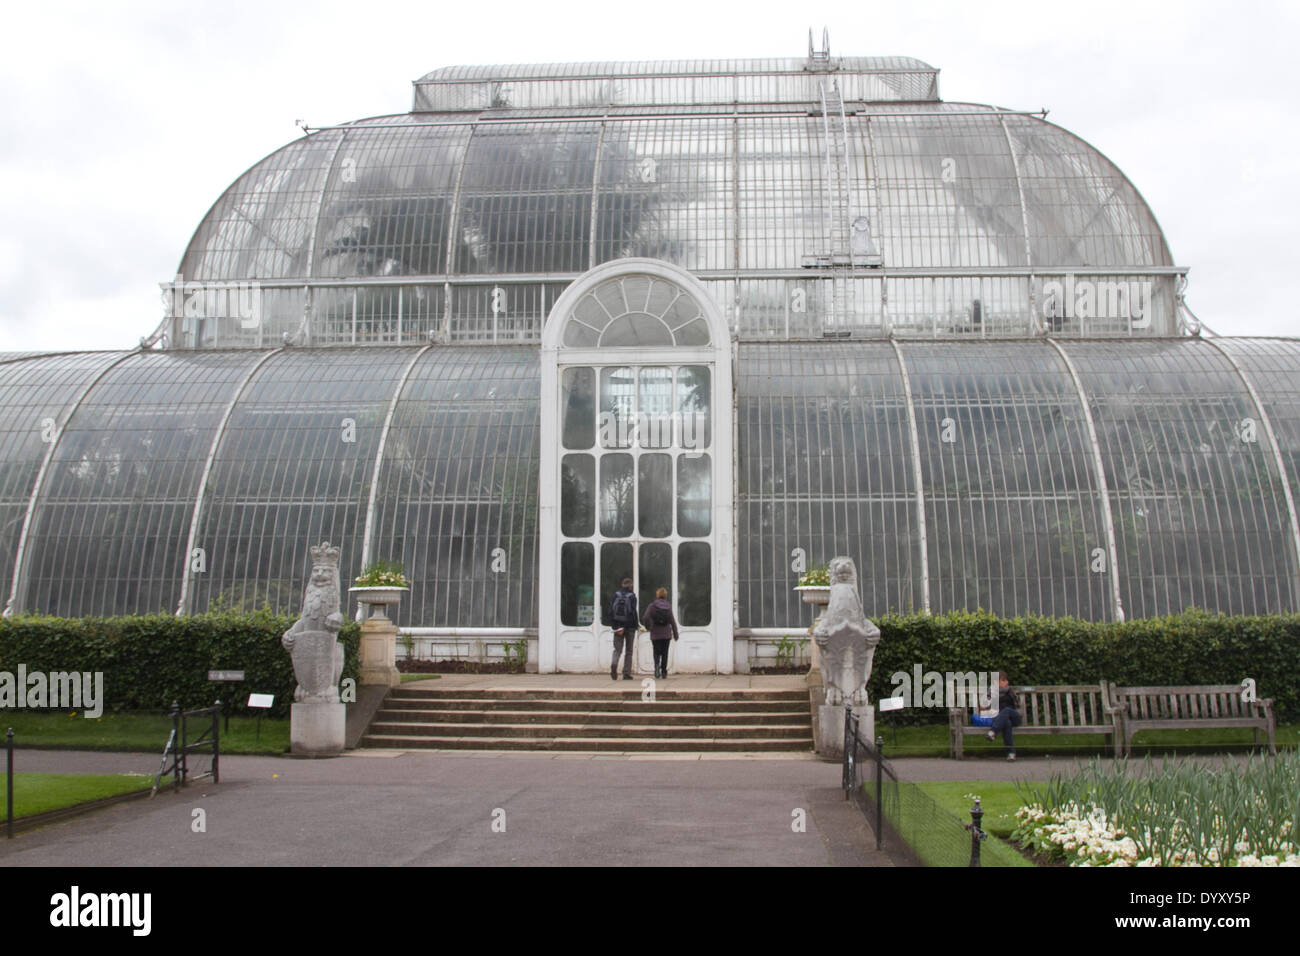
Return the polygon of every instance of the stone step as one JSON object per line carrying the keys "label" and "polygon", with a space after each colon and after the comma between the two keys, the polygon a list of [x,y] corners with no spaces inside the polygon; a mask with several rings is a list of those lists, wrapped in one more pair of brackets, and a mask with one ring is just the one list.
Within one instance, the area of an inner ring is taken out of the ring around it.
{"label": "stone step", "polygon": [[525,689],[506,687],[444,689],[436,686],[402,685],[391,690],[361,742],[361,746],[406,749],[535,750],[611,752],[708,752],[811,751],[812,731],[807,690],[666,690],[657,686],[654,701],[643,700],[640,683],[622,682],[613,687]]}
{"label": "stone step", "polygon": [[757,738],[735,739],[681,738],[547,737],[526,738],[510,737],[417,737],[397,735],[368,735],[363,738],[363,747],[409,750],[425,749],[527,751],[600,752],[810,752],[813,747],[812,738]]}
{"label": "stone step", "polygon": [[657,699],[652,702],[630,699],[564,700],[551,698],[536,700],[515,698],[445,699],[412,696],[394,691],[386,699],[384,706],[409,710],[448,711],[459,710],[464,712],[507,710],[519,711],[614,712],[639,713],[649,708],[667,713],[769,713],[806,714],[810,711],[806,694],[801,700],[779,701],[686,701]]}
{"label": "stone step", "polygon": [[[413,698],[456,700],[573,700],[577,701],[608,700],[640,701],[643,692],[639,685],[625,688],[514,689],[510,688],[452,689],[424,688],[413,682],[393,689],[392,695]],[[718,701],[750,702],[761,701],[808,701],[807,690],[668,690],[661,687],[655,690],[655,700],[691,702]]]}
{"label": "stone step", "polygon": [[622,726],[578,723],[574,724],[507,724],[485,723],[425,724],[378,720],[369,728],[369,736],[441,737],[551,738],[579,737],[633,739],[686,738],[723,739],[808,739],[812,737],[809,724],[749,726],[691,725],[676,724],[671,726],[637,725]]}
{"label": "stone step", "polygon": [[715,711],[692,713],[651,709],[652,705],[646,705],[647,710],[625,711],[487,710],[470,709],[454,710],[414,709],[397,706],[383,706],[374,719],[386,722],[429,723],[520,723],[561,724],[572,723],[625,725],[630,724],[660,725],[685,724],[742,725],[800,724],[811,727],[808,706],[793,712],[764,711],[735,713]]}

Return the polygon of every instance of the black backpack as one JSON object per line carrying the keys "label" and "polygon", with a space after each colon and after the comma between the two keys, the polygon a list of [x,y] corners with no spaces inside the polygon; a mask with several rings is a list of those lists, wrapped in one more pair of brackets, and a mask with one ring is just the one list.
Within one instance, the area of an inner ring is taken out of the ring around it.
{"label": "black backpack", "polygon": [[616,623],[625,622],[633,617],[632,604],[633,595],[629,592],[619,590],[614,595],[611,606],[611,618]]}
{"label": "black backpack", "polygon": [[652,622],[655,626],[660,627],[667,626],[671,619],[670,610],[666,607],[661,606],[654,609],[652,617]]}

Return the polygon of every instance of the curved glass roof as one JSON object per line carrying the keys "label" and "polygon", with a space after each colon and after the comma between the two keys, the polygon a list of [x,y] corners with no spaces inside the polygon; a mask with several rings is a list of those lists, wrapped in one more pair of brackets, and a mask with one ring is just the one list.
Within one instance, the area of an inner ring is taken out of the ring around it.
{"label": "curved glass roof", "polygon": [[415,81],[413,112],[546,107],[702,105],[801,102],[816,98],[818,78],[834,77],[845,99],[869,101],[932,101],[938,99],[937,69],[908,57],[840,57],[814,61],[806,59],[761,59],[541,64],[498,66],[456,66],[436,70]]}
{"label": "curved glass roof", "polygon": [[[1091,145],[1038,116],[911,93],[890,96],[853,86],[851,79],[933,76],[933,68],[907,58],[843,59],[816,71],[800,60],[447,68],[416,82],[444,92],[481,85],[571,84],[685,84],[680,94],[627,94],[618,102],[500,97],[467,110],[446,102],[407,114],[369,118],[308,134],[255,164],[224,193],[200,224],[179,266],[180,280],[190,283],[257,282],[264,297],[261,326],[199,309],[173,308],[169,344],[210,347],[276,344],[286,334],[299,344],[454,341],[536,340],[557,290],[597,264],[624,257],[654,257],[688,269],[707,285],[741,338],[1018,335],[1041,330],[1046,286],[1077,274],[1095,282],[1141,281],[1152,289],[1147,322],[1129,311],[1053,328],[1062,335],[1176,334],[1176,277],[1180,274],[1151,210],[1121,171]],[[772,79],[780,94],[711,91],[710,83]],[[394,286],[410,283],[400,303]]]}
{"label": "curved glass roof", "polygon": [[[179,266],[187,281],[580,272],[610,259],[633,255],[661,258],[694,271],[799,269],[823,248],[826,208],[825,130],[821,118],[804,115],[590,116],[562,121],[503,117],[430,124],[413,115],[383,117],[311,134],[271,155],[237,180],[204,218]],[[1174,265],[1162,233],[1139,194],[1115,166],[1079,138],[1038,117],[972,107],[921,112],[895,109],[848,117],[851,208],[866,214],[886,268],[1034,267],[1045,274],[1083,267],[1166,267]]]}
{"label": "curved glass roof", "polygon": [[[735,75],[774,73],[802,74],[811,72],[808,59],[799,58],[738,58],[661,61],[596,61],[544,64],[481,65],[458,65],[435,69],[414,82],[421,83],[522,79],[579,79],[608,76],[652,76],[657,77]],[[934,67],[916,58],[894,56],[890,57],[834,57],[821,72],[844,73],[937,72]]]}
{"label": "curved glass roof", "polygon": [[[741,627],[795,627],[807,622],[788,567],[791,550],[854,556],[870,611],[972,609],[1105,619],[1160,616],[1193,606],[1239,615],[1300,608],[1294,492],[1300,481],[1300,343],[1286,339],[1145,341],[741,343],[737,360],[737,594]],[[34,357],[0,364],[0,589],[18,609],[73,616],[257,606],[296,611],[306,570],[301,547],[323,537],[343,546],[343,578],[358,573],[364,554],[403,561],[413,585],[402,619],[412,626],[536,626],[540,376],[538,347],[500,345],[100,353]],[[192,530],[204,566],[196,572],[185,547]],[[47,417],[62,429],[42,438]]]}

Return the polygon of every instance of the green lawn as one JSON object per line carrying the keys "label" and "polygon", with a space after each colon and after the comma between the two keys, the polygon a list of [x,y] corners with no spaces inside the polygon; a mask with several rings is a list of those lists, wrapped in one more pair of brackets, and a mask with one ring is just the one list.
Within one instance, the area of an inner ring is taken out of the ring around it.
{"label": "green lawn", "polygon": [[[886,799],[886,816],[923,865],[929,867],[968,867],[970,856],[970,833],[963,828],[970,820],[969,810],[972,802],[964,794],[977,793],[985,800],[992,800],[993,811],[984,817],[984,829],[992,835],[981,844],[981,867],[1033,867],[1033,863],[997,836],[998,831],[1008,835],[1012,826],[1003,823],[1020,804],[1012,784],[991,784],[980,782],[915,783],[899,781],[897,805]],[[864,785],[870,795],[874,785],[868,781]],[[1010,796],[1000,790],[1004,787],[1010,789]]]}
{"label": "green lawn", "polygon": [[435,679],[439,679],[441,675],[434,673],[404,673],[400,675],[401,683]]}
{"label": "green lawn", "polygon": [[1016,825],[1014,814],[1023,804],[1013,782],[967,781],[927,781],[915,784],[925,793],[964,822],[970,822],[970,810],[974,802],[965,795],[972,794],[979,796],[984,813],[982,828],[991,834],[1006,839]]}
{"label": "green lawn", "polygon": [[[17,819],[90,801],[152,787],[154,777],[131,775],[14,773],[14,815]],[[6,775],[0,772],[0,820],[8,813]]]}
{"label": "green lawn", "polygon": [[[1245,729],[1205,729],[1201,730],[1157,730],[1140,732],[1134,739],[1133,756],[1139,757],[1148,752],[1155,754],[1169,753],[1188,754],[1220,752],[1226,749],[1246,750],[1252,746],[1252,731]],[[887,757],[947,757],[949,750],[947,724],[893,727],[885,725],[878,716],[876,733],[884,739],[884,751]],[[1016,737],[1016,750],[1022,757],[1048,753],[1064,755],[1111,755],[1112,747],[1109,738],[1099,735],[1022,735]],[[969,736],[964,738],[963,753],[972,756],[1002,756],[1002,741],[991,742],[981,737]],[[1275,738],[1278,747],[1300,745],[1300,724],[1288,724],[1277,727]]]}
{"label": "green lawn", "polygon": [[[27,747],[157,752],[160,758],[172,728],[170,715],[158,713],[107,713],[99,718],[84,718],[78,714],[72,717],[66,712],[10,712],[5,714],[0,733],[12,726],[16,749]],[[220,745],[222,754],[283,754],[289,748],[289,720],[263,718],[259,740],[257,736],[255,717],[231,717],[228,732],[223,719],[220,728]],[[202,722],[191,720],[188,724],[191,738],[204,728]]]}

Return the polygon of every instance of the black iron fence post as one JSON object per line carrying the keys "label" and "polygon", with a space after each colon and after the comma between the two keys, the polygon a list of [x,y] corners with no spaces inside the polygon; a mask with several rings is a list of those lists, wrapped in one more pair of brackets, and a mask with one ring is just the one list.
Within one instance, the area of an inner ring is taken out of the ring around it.
{"label": "black iron fence post", "polygon": [[183,752],[183,739],[181,733],[181,713],[178,701],[174,701],[171,715],[173,723],[173,741],[180,747],[174,753],[173,762],[174,786],[174,792],[179,792],[181,787]]}
{"label": "black iron fence post", "polygon": [[856,769],[855,765],[856,751],[856,731],[853,725],[854,718],[851,709],[846,706],[845,713],[843,744],[842,784],[845,800],[850,799],[853,789],[856,785]]}
{"label": "black iron fence post", "polygon": [[877,850],[883,849],[883,736],[877,736],[875,743],[876,748],[875,771],[875,786],[876,818],[875,825]]}
{"label": "black iron fence post", "polygon": [[10,727],[6,734],[6,792],[7,800],[6,823],[7,839],[13,839],[14,799],[14,780],[13,745],[14,731]]}
{"label": "black iron fence post", "polygon": [[981,853],[980,846],[982,840],[987,837],[981,826],[984,813],[979,799],[977,798],[970,812],[972,823],[967,827],[971,832],[971,853],[969,867],[981,867],[980,857]]}
{"label": "black iron fence post", "polygon": [[219,783],[219,727],[217,717],[222,705],[219,699],[214,704],[212,735],[213,740],[212,767],[213,783]]}

